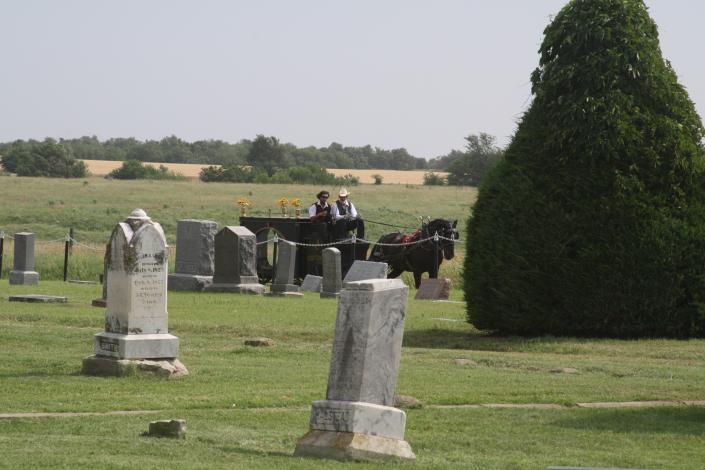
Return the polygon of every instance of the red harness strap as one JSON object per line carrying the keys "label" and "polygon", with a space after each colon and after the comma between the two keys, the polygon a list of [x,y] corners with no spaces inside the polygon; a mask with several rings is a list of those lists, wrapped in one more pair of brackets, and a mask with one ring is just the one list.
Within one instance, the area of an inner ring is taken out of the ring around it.
{"label": "red harness strap", "polygon": [[400,242],[401,243],[410,243],[419,239],[420,235],[420,230],[417,230],[411,234],[405,234],[401,237]]}

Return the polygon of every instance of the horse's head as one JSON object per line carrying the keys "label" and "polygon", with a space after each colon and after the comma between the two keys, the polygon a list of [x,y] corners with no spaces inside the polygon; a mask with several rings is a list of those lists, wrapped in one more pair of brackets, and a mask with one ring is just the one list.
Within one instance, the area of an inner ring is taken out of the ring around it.
{"label": "horse's head", "polygon": [[459,239],[459,235],[456,229],[457,224],[457,220],[452,221],[445,219],[435,219],[428,223],[427,229],[430,236],[432,236],[436,233],[441,237],[439,245],[443,253],[444,259],[449,260],[454,257],[454,240]]}

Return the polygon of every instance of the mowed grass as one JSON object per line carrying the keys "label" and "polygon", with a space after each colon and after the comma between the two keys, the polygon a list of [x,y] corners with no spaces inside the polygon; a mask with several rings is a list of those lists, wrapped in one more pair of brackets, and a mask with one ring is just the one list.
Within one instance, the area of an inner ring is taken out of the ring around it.
{"label": "mowed grass", "polygon": [[[0,419],[0,452],[7,467],[202,468],[367,468],[373,465],[330,462],[292,457],[295,441],[307,431],[310,403],[325,396],[337,302],[307,293],[304,299],[268,298],[222,294],[169,293],[170,331],[181,338],[181,359],[192,374],[179,380],[85,377],[78,374],[82,358],[92,353],[92,335],[102,329],[104,309],[90,307],[90,299],[100,296],[100,287],[51,281],[35,287],[10,286],[4,280],[0,286],[0,413],[35,412],[99,412],[125,410],[156,411],[146,415]],[[705,408],[695,407],[620,409],[578,409],[575,403],[657,400],[704,400],[705,341],[643,340],[639,341],[498,337],[479,332],[464,321],[465,310],[458,291],[453,291],[453,303],[409,300],[397,393],[415,396],[426,405],[421,409],[408,411],[406,437],[419,458],[415,464],[391,464],[404,468],[543,468],[554,465],[648,468],[701,468],[705,455]],[[185,442],[141,437],[151,419],[186,418],[189,431]],[[69,296],[69,304],[28,304],[8,302],[8,295],[29,292]],[[568,406],[562,409],[499,409],[445,408],[441,405],[550,403]],[[274,348],[244,347],[244,339],[264,335],[278,342]],[[573,374],[551,372],[564,366],[579,370]],[[456,365],[455,358],[475,361],[474,365]]]}
{"label": "mowed grass", "polygon": [[[123,181],[92,177],[74,180],[41,178],[3,177],[0,183],[0,229],[10,236],[18,231],[30,231],[36,234],[36,267],[43,279],[61,279],[63,272],[63,239],[73,226],[75,239],[82,244],[74,247],[69,264],[69,279],[96,280],[101,271],[104,247],[115,224],[125,219],[133,208],[142,208],[156,221],[162,224],[170,244],[175,245],[177,220],[189,218],[215,220],[220,227],[239,224],[239,208],[235,202],[242,196],[253,202],[248,215],[267,216],[280,214],[276,201],[282,197],[301,199],[303,216],[321,188],[337,194],[338,188],[301,185],[271,185],[212,183],[196,181]],[[410,232],[421,226],[420,217],[457,219],[462,238],[466,221],[476,197],[476,188],[432,187],[409,185],[361,185],[350,189],[351,199],[367,222],[367,240],[376,241],[382,234],[397,231]],[[465,244],[458,242],[454,261],[442,263],[441,275],[450,277],[458,287]],[[10,238],[6,238],[3,278],[12,270],[12,246]],[[395,225],[391,227],[373,222]]]}

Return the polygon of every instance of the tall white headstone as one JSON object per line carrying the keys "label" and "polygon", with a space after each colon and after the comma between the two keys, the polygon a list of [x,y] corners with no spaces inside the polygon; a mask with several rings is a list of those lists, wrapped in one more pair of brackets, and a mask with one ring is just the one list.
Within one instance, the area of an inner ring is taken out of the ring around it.
{"label": "tall white headstone", "polygon": [[371,279],[346,283],[340,294],[326,400],[313,402],[310,421],[310,431],[298,441],[295,454],[328,458],[361,460],[394,458],[415,459],[410,446],[404,439],[406,415],[402,410],[393,407],[394,394],[399,367],[408,289],[401,279]]}
{"label": "tall white headstone", "polygon": [[103,374],[113,370],[112,375],[123,375],[120,361],[138,361],[130,367],[141,369],[140,361],[164,362],[167,371],[174,367],[174,375],[182,375],[186,370],[177,359],[180,339],[168,333],[167,288],[168,247],[160,224],[153,222],[142,209],[135,209],[125,221],[118,224],[112,232],[106,256],[107,284],[107,308],[105,316],[105,331],[94,335],[94,355],[84,359],[83,372],[89,374]]}

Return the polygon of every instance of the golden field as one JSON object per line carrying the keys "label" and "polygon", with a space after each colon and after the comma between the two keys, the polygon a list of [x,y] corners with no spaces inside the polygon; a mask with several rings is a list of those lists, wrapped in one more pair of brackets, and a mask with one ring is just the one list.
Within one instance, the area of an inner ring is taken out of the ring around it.
{"label": "golden field", "polygon": [[[395,170],[355,169],[328,169],[327,171],[337,176],[342,176],[347,174],[351,174],[360,178],[360,182],[364,184],[372,184],[374,181],[373,175],[382,175],[382,184],[413,184],[418,185],[423,184],[423,179],[426,171],[422,170],[402,171]],[[194,164],[160,163],[148,162],[144,163],[156,167],[162,165],[166,166],[169,170],[179,173],[188,178],[198,178],[201,169],[210,165]],[[123,162],[119,161],[82,160],[87,166],[92,175],[99,176],[105,176],[113,170],[121,167]],[[442,176],[446,176],[447,172],[434,172]]]}

